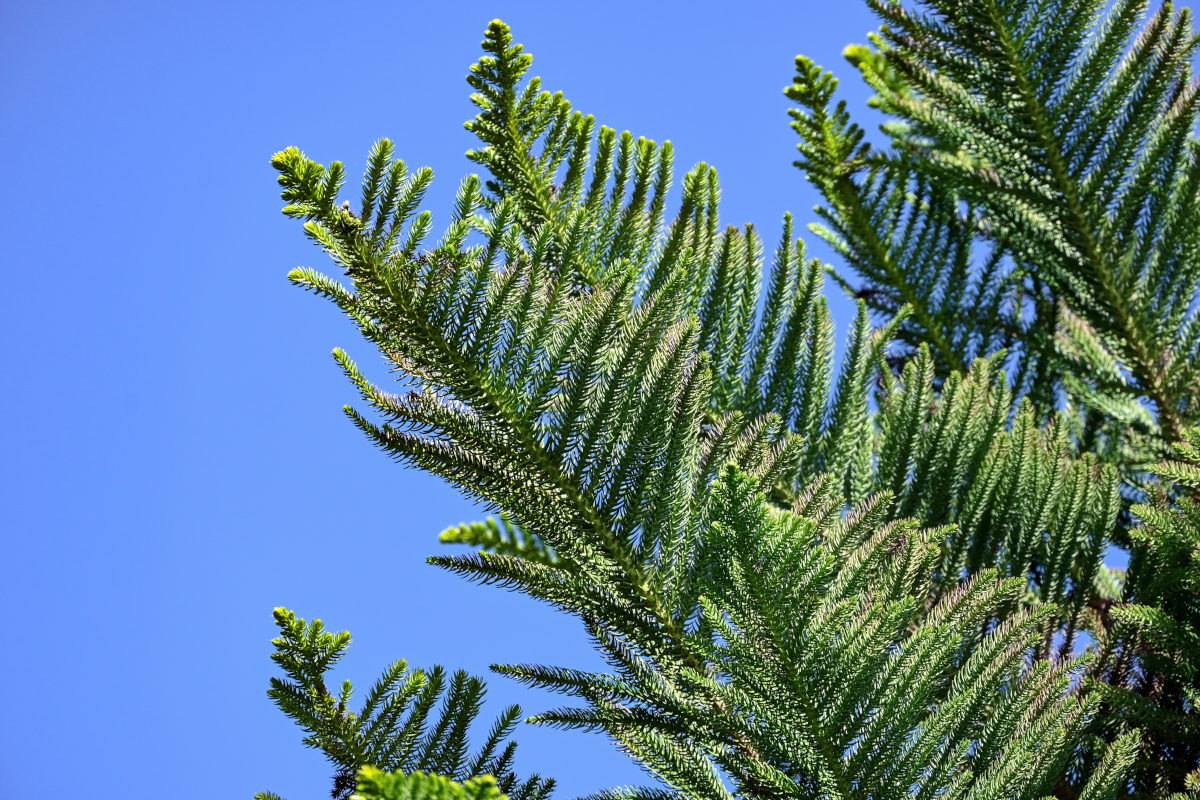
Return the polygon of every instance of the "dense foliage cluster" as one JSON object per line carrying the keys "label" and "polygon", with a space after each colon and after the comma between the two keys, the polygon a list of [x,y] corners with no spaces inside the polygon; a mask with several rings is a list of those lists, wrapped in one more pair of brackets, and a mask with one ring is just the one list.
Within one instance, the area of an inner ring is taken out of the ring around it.
{"label": "dense foliage cluster", "polygon": [[[673,148],[603,127],[527,76],[532,60],[496,20],[469,75],[479,148],[467,154],[488,173],[462,182],[449,223],[435,240],[431,213],[418,210],[433,173],[409,169],[384,139],[369,154],[358,208],[340,200],[346,172],[287,149],[274,156],[286,208],[348,280],[297,268],[290,280],[334,302],[395,369],[406,391],[385,392],[340,349],[333,355],[370,411],[345,408],[352,422],[388,456],[443,478],[498,516],[445,531],[443,540],[472,550],[429,560],[468,579],[526,593],[577,617],[609,667],[604,673],[533,664],[495,665],[495,672],[574,699],[528,722],[602,732],[660,780],[653,786],[602,791],[594,800],[625,798],[1180,798],[1200,791],[1200,175],[1190,14],[1133,0],[866,0],[883,22],[871,45],[846,51],[889,118],[876,145],[835,98],[835,78],[802,56],[791,88],[802,170],[826,200],[814,229],[844,260],[836,269],[809,257],[786,215],[769,266],[756,228],[720,227],[718,174],[703,163],[687,173],[672,211]],[[484,695],[478,678],[392,664],[353,713],[350,684],[331,690],[324,680],[350,640],[279,609],[272,697],[335,766],[334,797],[547,800],[554,781],[513,773],[515,707],[505,711],[474,751],[466,736]],[[828,273],[859,302],[840,364],[822,282]],[[1104,564],[1114,546],[1129,551],[1127,571]]]}

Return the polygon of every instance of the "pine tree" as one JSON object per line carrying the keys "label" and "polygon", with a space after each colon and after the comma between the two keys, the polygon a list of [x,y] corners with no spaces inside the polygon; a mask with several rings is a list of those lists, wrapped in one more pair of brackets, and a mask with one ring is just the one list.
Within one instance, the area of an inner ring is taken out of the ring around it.
{"label": "pine tree", "polygon": [[[870,47],[849,47],[846,54],[876,92],[875,105],[889,116],[886,148],[871,147],[844,107],[833,103],[834,77],[802,57],[789,95],[801,106],[793,114],[805,171],[827,200],[822,233],[866,283],[859,290],[872,306],[886,312],[900,297],[912,307],[899,334],[911,346],[927,343],[944,375],[974,356],[1006,351],[1018,374],[1014,386],[1044,417],[1069,397],[1073,450],[1090,451],[1121,469],[1133,500],[1158,496],[1152,465],[1177,446],[1200,415],[1200,254],[1196,234],[1200,211],[1200,147],[1195,136],[1196,86],[1190,62],[1197,44],[1189,12],[1164,3],[1141,24],[1146,2],[928,2],[910,7],[867,0],[885,23]],[[1184,788],[1182,775],[1198,765],[1197,719],[1169,659],[1157,658],[1147,638],[1129,634],[1138,626],[1113,622],[1128,617],[1145,597],[1189,596],[1160,557],[1174,527],[1146,522],[1161,518],[1153,505],[1141,504],[1126,514],[1112,538],[1131,552],[1131,572],[1094,600],[1092,632],[1103,644],[1095,689],[1114,701],[1104,717],[1134,723],[1151,733],[1137,782],[1142,792],[1164,794]],[[1178,627],[1188,613],[1177,605],[1162,621]]]}
{"label": "pine tree", "polygon": [[[720,227],[718,173],[702,163],[684,176],[678,209],[667,217],[673,148],[600,126],[528,75],[532,58],[494,21],[468,79],[479,114],[466,125],[481,141],[467,156],[489,172],[462,182],[449,223],[435,242],[431,212],[418,210],[433,173],[400,162],[386,139],[368,156],[358,211],[341,201],[345,167],[317,164],[292,147],[273,157],[290,215],[349,281],[298,268],[291,281],[334,302],[399,374],[405,393],[382,390],[339,348],[333,356],[371,411],[345,408],[352,422],[391,458],[442,477],[497,516],[446,530],[441,539],[475,551],[429,560],[469,579],[526,593],[579,618],[610,670],[601,674],[535,664],[496,665],[496,673],[577,698],[582,705],[538,713],[531,723],[601,731],[660,779],[661,785],[603,791],[599,798],[729,797],[1163,797],[1197,787],[1200,750],[1196,711],[1198,485],[1200,436],[1185,442],[1196,417],[1199,257],[1193,242],[1196,169],[1188,17],[1166,9],[1150,19],[1122,61],[1140,6],[1091,2],[929,2],[917,9],[868,0],[885,22],[872,47],[848,51],[893,121],[887,150],[872,148],[834,96],[834,78],[802,57],[792,89],[804,170],[826,197],[823,234],[867,284],[833,273],[860,301],[840,365],[822,285],[827,266],[808,256],[787,215],[768,273],[757,228]],[[357,714],[323,680],[350,641],[280,610],[273,698],[335,765],[335,796],[384,797],[486,795],[543,800],[554,782],[514,775],[509,735],[521,712],[507,709],[473,757],[465,733],[481,705],[482,683],[459,672],[450,682],[438,723],[425,727],[445,685],[444,673],[389,666]],[[1128,574],[1104,566],[1113,543],[1132,549]],[[1147,470],[1174,441],[1181,460]]]}
{"label": "pine tree", "polygon": [[832,104],[837,80],[802,56],[789,95],[798,103],[793,126],[801,136],[799,165],[828,201],[818,232],[839,250],[865,283],[857,290],[875,309],[891,314],[903,303],[911,309],[900,335],[906,343],[928,342],[942,374],[962,368],[973,357],[1008,349],[1019,365],[1015,386],[1046,414],[1064,389],[1076,404],[1079,446],[1143,469],[1200,417],[1200,238],[1200,145],[1195,136],[1197,97],[1191,62],[1197,44],[1189,12],[1164,4],[1140,27],[1146,0],[1043,2],[1024,0],[931,0],[909,6],[882,0],[866,0],[885,23],[869,47],[849,47],[846,54],[876,92],[875,105],[890,117],[885,148],[872,147],[843,104]]}

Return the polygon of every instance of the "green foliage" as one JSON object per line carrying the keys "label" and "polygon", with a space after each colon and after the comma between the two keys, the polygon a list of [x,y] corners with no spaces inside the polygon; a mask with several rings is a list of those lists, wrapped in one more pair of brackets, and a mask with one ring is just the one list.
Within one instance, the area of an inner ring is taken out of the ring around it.
{"label": "green foliage", "polygon": [[[1062,603],[1070,593],[1072,631],[1063,641],[1068,650],[1073,639],[1074,625],[1100,567],[1115,507],[1110,475],[1089,464],[1070,462],[1060,453],[1042,457],[1068,442],[1062,421],[1054,434],[1032,434],[1033,421],[1027,413],[1017,417],[1021,447],[1010,452],[1004,430],[1012,410],[1012,396],[992,365],[980,365],[961,393],[954,377],[938,402],[939,416],[913,413],[931,405],[935,375],[927,367],[890,384],[895,391],[875,423],[868,416],[868,387],[876,377],[889,378],[888,369],[879,370],[889,340],[907,321],[899,306],[887,328],[872,333],[862,308],[851,336],[847,356],[835,387],[832,376],[832,329],[821,293],[822,266],[813,260],[805,264],[802,245],[792,243],[792,218],[785,217],[784,232],[766,286],[763,310],[756,323],[753,311],[759,300],[760,246],[751,227],[743,235],[732,229],[702,250],[714,254],[708,262],[692,257],[683,261],[695,274],[711,276],[709,288],[687,292],[705,300],[682,307],[697,314],[697,349],[710,353],[715,366],[707,414],[715,430],[741,430],[746,423],[772,413],[803,440],[803,452],[790,485],[777,488],[783,501],[823,472],[841,473],[851,500],[885,488],[898,495],[897,514],[918,516],[928,525],[956,521],[965,508],[972,516],[947,545],[946,575],[955,582],[965,566],[968,572],[992,564],[1013,575],[1030,574],[1032,598]],[[491,87],[495,97],[540,97],[542,103],[561,102],[560,95],[536,94],[536,81],[522,94],[515,81]],[[535,136],[510,145],[510,162],[541,163]],[[493,180],[494,199],[520,204],[521,198]],[[904,384],[922,384],[904,411],[899,408]],[[685,179],[685,199],[671,236],[688,222],[688,183]],[[638,284],[654,285],[655,267],[640,267]],[[1010,461],[1019,468],[1008,481],[998,482]],[[480,538],[472,543],[484,550],[499,546]],[[664,261],[675,251],[670,239],[662,248]],[[983,469],[989,481],[975,486],[976,475]],[[714,231],[718,226],[710,220],[697,228]],[[586,161],[567,170],[586,172]],[[571,208],[564,196],[558,208]],[[587,268],[597,274],[608,267]],[[975,487],[969,506],[966,494]]]}
{"label": "green foliage", "polygon": [[890,384],[881,397],[879,416],[880,434],[874,491],[889,491],[893,497],[892,518],[914,517],[929,526],[954,524],[945,537],[935,577],[936,594],[952,589],[959,581],[986,569],[998,569],[1002,575],[1026,579],[1023,605],[1049,605],[1059,611],[1049,619],[1040,654],[1048,657],[1056,637],[1060,659],[1070,655],[1087,608],[1097,603],[1109,572],[1102,564],[1121,504],[1115,469],[1099,465],[1093,456],[1071,457],[1065,417],[1056,417],[1039,429],[1031,403],[1025,399],[1012,413],[1012,394],[1004,372],[996,372],[994,361],[978,360],[966,374],[952,374],[935,400],[933,386],[934,362],[925,345],[907,365],[900,381]]}
{"label": "green foliage", "polygon": [[[358,713],[350,711],[353,684],[346,680],[335,693],[326,685],[326,675],[348,651],[350,633],[328,633],[319,619],[308,624],[286,609],[275,609],[275,621],[280,631],[272,658],[286,676],[272,678],[269,695],[279,708],[305,731],[304,745],[321,750],[335,768],[332,797],[347,798],[357,785],[365,797],[401,795],[406,792],[437,797],[461,797],[464,787],[415,774],[411,784],[374,772],[358,774],[365,765],[388,771],[443,773],[461,781],[487,774],[487,782],[466,784],[470,797],[498,797],[502,791],[514,800],[546,800],[555,782],[535,775],[521,782],[513,771],[516,742],[505,742],[522,717],[519,706],[506,708],[492,726],[482,745],[473,753],[469,752],[468,728],[481,709],[485,684],[459,670],[448,680],[441,666],[428,671],[410,670],[403,660],[390,664],[368,692]],[[263,792],[255,797],[266,800],[276,796]]]}
{"label": "green foliage", "polygon": [[[652,263],[641,268],[626,259],[580,271],[581,255],[548,245],[544,226],[532,242],[524,236],[514,197],[495,197],[486,214],[477,179],[464,182],[449,230],[434,251],[414,257],[323,199],[342,169],[317,167],[292,149],[275,158],[286,190],[319,176],[288,208],[354,281],[351,289],[306,269],[293,272],[293,280],[334,300],[415,387],[403,398],[384,393],[339,350],[336,359],[384,424],[349,409],[350,418],[386,453],[439,475],[503,512],[518,526],[465,528],[455,536],[492,551],[430,560],[476,580],[517,589],[579,616],[618,673],[605,677],[539,667],[501,668],[519,678],[583,694],[590,708],[539,715],[541,723],[602,728],[678,792],[724,796],[723,776],[750,793],[795,794],[798,788],[872,786],[885,793],[919,780],[930,793],[1046,790],[1091,710],[1065,695],[1075,662],[1022,674],[1026,653],[1037,649],[1056,610],[1051,604],[999,619],[1026,591],[1024,577],[999,583],[991,572],[926,609],[940,542],[950,531],[888,521],[894,505],[882,494],[843,521],[839,509],[872,486],[873,442],[866,392],[889,336],[871,333],[861,312],[836,387],[830,379],[827,312],[816,301],[820,271],[811,263],[789,308],[765,308],[755,345],[747,289],[752,236],[728,231],[701,270],[691,254],[655,283],[689,214],[681,213]],[[833,716],[777,716],[795,700],[784,686],[771,696],[766,678],[782,671],[827,675],[805,701]],[[836,466],[835,479],[817,480],[798,502],[817,516],[768,515],[752,478],[778,498],[790,496],[798,478]],[[786,613],[797,628],[768,658],[750,656],[748,629]],[[747,584],[765,555],[745,549],[761,539],[789,566],[772,586]],[[765,370],[791,348],[822,365],[815,371]],[[776,286],[797,280],[787,237],[776,258]],[[579,204],[569,211],[577,226],[593,230],[604,223]],[[769,595],[784,605],[748,610],[726,603]],[[610,277],[601,287],[583,289],[569,276],[586,272]],[[762,511],[741,519],[721,490]],[[400,210],[382,202],[379,217],[404,225]],[[734,524],[736,546],[722,547],[718,531]],[[980,635],[986,644],[973,661],[967,651]],[[904,746],[920,730],[932,730],[911,749]],[[828,637],[848,631],[846,649]],[[928,756],[940,766],[932,773],[921,772]],[[893,680],[874,683],[882,668]]]}
{"label": "green foliage", "polygon": [[[597,286],[608,277],[599,270],[627,259],[637,268],[645,268],[662,228],[666,194],[672,182],[673,152],[670,142],[662,145],[603,127],[598,131],[594,164],[590,158],[596,120],[572,109],[561,93],[542,92],[538,77],[520,85],[533,60],[513,39],[506,24],[494,19],[482,44],[485,54],[471,69],[468,81],[474,91],[470,98],[481,112],[465,126],[479,137],[483,146],[466,154],[493,175],[485,186],[494,196],[489,204],[494,208],[500,197],[512,198],[511,215],[529,240],[543,238],[549,247],[566,249],[565,268],[575,270],[571,278],[581,286]],[[691,235],[676,242],[676,248],[692,247],[710,253],[716,236],[716,219],[713,211],[719,195],[716,173],[701,163],[689,175],[681,217],[693,227]],[[670,271],[671,259],[663,267]]]}
{"label": "green foliage", "polygon": [[[384,139],[369,154],[358,213],[339,201],[346,171],[287,149],[274,156],[286,209],[349,279],[344,284],[308,268],[292,271],[291,281],[334,302],[382,354],[407,391],[384,392],[339,348],[333,356],[371,410],[345,412],[390,457],[444,478],[498,516],[448,529],[441,539],[476,551],[429,560],[472,580],[526,593],[578,617],[611,670],[598,674],[542,665],[497,665],[497,672],[583,701],[532,717],[537,724],[602,731],[666,785],[601,792],[600,798],[765,797],[1163,798],[1200,786],[1196,654],[1200,649],[1200,433],[1153,476],[1143,470],[1197,421],[1200,333],[1194,105],[1187,57],[1193,45],[1186,13],[1158,13],[1124,57],[1141,6],[1088,0],[896,3],[867,0],[886,21],[873,46],[848,51],[889,117],[887,149],[874,148],[835,97],[834,77],[801,57],[792,89],[803,169],[827,200],[818,230],[861,278],[857,314],[839,366],[822,284],[827,267],[808,256],[787,215],[769,268],[755,227],[721,227],[717,172],[703,163],[686,173],[674,217],[665,216],[673,149],[600,126],[527,75],[532,61],[501,22],[492,22],[469,78],[480,147],[467,155],[490,174],[464,180],[440,240],[421,201],[433,174],[407,168]],[[324,687],[323,675],[349,642],[284,615],[272,696],[338,767],[342,795],[365,765],[362,794],[477,791],[543,798],[552,783],[511,775],[511,744],[499,751],[519,712],[505,712],[482,751],[467,760],[466,737],[483,685],[463,675],[452,679],[439,722],[415,740],[444,685],[443,673],[390,668],[358,716]],[[1132,551],[1128,574],[1103,565],[1112,543]],[[1148,504],[1125,505],[1118,478],[1137,484]],[[489,771],[499,784],[455,784]]]}
{"label": "green foliage", "polygon": [[839,283],[875,310],[891,316],[907,306],[912,312],[899,328],[898,337],[913,349],[922,343],[930,345],[941,377],[968,366],[974,356],[990,354],[1012,343],[1005,331],[1009,280],[991,264],[977,275],[972,275],[975,233],[971,209],[960,219],[960,201],[952,191],[913,176],[901,165],[883,161],[865,141],[863,129],[851,121],[844,100],[831,107],[838,81],[802,55],[796,58],[797,76],[787,93],[801,108],[792,112],[794,129],[801,135],[801,159],[796,162],[830,205],[816,209],[824,224],[810,226],[869,284],[854,290],[848,277],[834,273]]}
{"label": "green foliage", "polygon": [[1103,642],[1099,692],[1113,705],[1113,720],[1139,726],[1146,733],[1145,765],[1138,775],[1141,790],[1150,793],[1200,787],[1200,603],[1200,430],[1191,430],[1175,448],[1177,460],[1161,463],[1155,468],[1169,491],[1160,491],[1154,502],[1133,507],[1141,524],[1131,532],[1133,549],[1122,603],[1107,610],[1099,619]]}
{"label": "green foliage", "polygon": [[[763,797],[981,797],[1040,797],[1050,790],[1095,704],[1064,694],[1080,662],[1042,663],[1026,673],[1025,654],[1037,647],[1048,608],[1018,613],[996,626],[989,621],[1016,603],[1025,585],[1020,579],[1001,580],[987,570],[926,609],[941,530],[922,529],[911,523],[883,523],[887,497],[876,498],[845,517],[837,513],[837,488],[828,479],[800,498],[793,512],[768,507],[753,481],[731,466],[724,471],[706,511],[705,564],[694,625],[683,633],[662,632],[675,640],[673,649],[653,646],[635,626],[619,620],[591,624],[592,632],[615,672],[601,675],[532,665],[499,666],[501,673],[588,701],[588,707],[556,709],[533,718],[541,724],[604,730],[669,784],[690,797],[730,797],[720,777],[732,779],[735,793]],[[1133,759],[1127,739],[1110,756],[1125,765]],[[1095,796],[1114,796],[1111,785]]]}
{"label": "green foliage", "polygon": [[473,778],[460,783],[443,776],[420,773],[387,773],[372,767],[365,767],[358,775],[357,789],[351,800],[505,800],[505,795],[500,791],[494,778],[490,776]]}
{"label": "green foliage", "polygon": [[562,564],[556,554],[535,535],[519,528],[506,518],[489,518],[482,522],[465,523],[449,528],[440,535],[440,542],[447,544],[464,544],[483,550],[551,567],[558,567]]}
{"label": "green foliage", "polygon": [[[1080,625],[1096,638],[1100,653],[1090,685],[1107,703],[1101,727],[1110,741],[1120,725],[1135,724],[1146,732],[1133,791],[1149,797],[1185,790],[1185,775],[1200,765],[1189,671],[1197,641],[1171,638],[1191,629],[1195,588],[1180,575],[1191,564],[1187,497],[1168,501],[1147,470],[1198,421],[1200,374],[1200,168],[1192,58],[1197,44],[1188,10],[1165,3],[1143,20],[1146,2],[984,0],[975,4],[944,0],[908,4],[867,0],[885,23],[870,47],[849,47],[846,55],[876,93],[873,105],[887,115],[885,148],[872,147],[843,104],[834,102],[834,77],[802,57],[791,89],[803,170],[827,200],[819,230],[865,283],[858,291],[874,309],[889,314],[903,303],[910,310],[898,333],[914,360],[927,345],[941,389],[973,356],[1004,353],[1015,368],[1014,393],[1032,408],[1029,421],[1018,415],[1013,431],[1054,416],[1064,392],[1070,399],[1061,446],[1118,466],[1147,502],[1132,509],[1141,526],[1113,530],[1111,538],[1132,551],[1129,575],[1091,568],[1106,543],[1078,533],[1066,536],[1076,550],[1049,561],[1069,567],[1067,576],[1042,578],[1044,586],[1071,586],[1074,599],[1049,593],[1070,612],[1062,648]],[[965,552],[987,552],[997,530],[970,531],[960,523]],[[1074,779],[1098,765],[1094,751],[1073,767]],[[1178,464],[1153,470],[1165,480],[1189,476]],[[1071,506],[1107,509],[1107,498],[1096,497]],[[987,481],[981,472],[967,481],[977,493]],[[1014,504],[1027,518],[1037,501]],[[984,564],[973,557],[968,573]],[[1093,581],[1091,597],[1079,591]]]}
{"label": "green foliage", "polygon": [[792,217],[786,216],[771,270],[762,312],[758,313],[764,247],[754,227],[721,229],[718,212],[720,192],[716,170],[700,163],[684,177],[680,207],[668,229],[663,231],[665,196],[672,183],[672,150],[669,141],[662,146],[602,127],[594,138],[595,120],[573,111],[561,93],[542,92],[539,78],[520,84],[531,63],[501,22],[493,21],[483,44],[486,55],[473,67],[470,82],[480,114],[467,125],[485,145],[467,155],[490,170],[488,206],[493,212],[505,205],[533,250],[569,287],[602,288],[624,278],[629,280],[627,305],[644,306],[665,294],[664,320],[695,317],[695,349],[708,352],[712,366],[705,406],[711,426],[723,429],[726,448],[749,425],[770,414],[811,444],[804,463],[811,471],[847,450],[856,430],[864,428],[868,385],[889,337],[887,330],[873,334],[864,315],[851,338],[858,357],[848,359],[838,382],[837,403],[831,407],[833,330],[822,291],[823,266],[807,257],[802,243],[793,239]]}
{"label": "green foliage", "polygon": [[1195,135],[1196,93],[1189,61],[1196,45],[1187,9],[1175,12],[1168,2],[1137,32],[1145,1],[1124,0],[1107,9],[1101,0],[1044,3],[1027,0],[934,0],[911,7],[883,0],[867,0],[884,22],[873,48],[850,48],[846,53],[877,93],[875,105],[895,120],[885,126],[890,148],[871,147],[842,105],[831,106],[836,80],[806,59],[797,59],[795,129],[801,134],[801,166],[827,199],[822,231],[866,282],[862,292],[873,306],[888,313],[903,301],[913,308],[901,335],[910,342],[929,342],[942,375],[963,367],[969,357],[1011,347],[1019,358],[1016,385],[1044,415],[1055,407],[1057,392],[1066,388],[1080,408],[1083,446],[1126,465],[1143,465],[1199,415],[1200,356],[1199,159]]}
{"label": "green foliage", "polygon": [[[381,426],[350,409],[351,418],[384,450],[482,496],[524,528],[546,528],[536,534],[564,561],[582,565],[598,552],[612,552],[613,569],[677,536],[683,500],[730,458],[786,486],[798,470],[840,452],[865,423],[867,380],[887,336],[870,334],[862,316],[833,403],[829,404],[831,325],[819,293],[819,266],[812,262],[803,275],[807,301],[771,310],[761,330],[783,329],[785,334],[750,338],[749,302],[726,302],[746,294],[746,279],[722,280],[736,262],[738,231],[727,231],[709,269],[697,269],[692,249],[680,258],[671,243],[693,226],[685,190],[684,209],[652,264],[641,270],[626,259],[592,270],[620,276],[601,288],[580,292],[565,264],[580,264],[585,253],[549,246],[547,235],[528,243],[516,224],[516,201],[506,197],[485,217],[478,179],[464,181],[451,227],[433,252],[416,257],[410,244],[400,248],[348,212],[320,202],[342,167],[314,167],[298,151],[288,149],[274,159],[287,194],[317,174],[311,199],[291,204],[285,212],[307,218],[306,233],[325,248],[355,281],[352,290],[307,269],[292,272],[293,281],[333,299],[419,388],[400,398],[372,385],[341,350],[334,355],[368,402],[390,422]],[[777,284],[800,280],[792,243],[786,241],[777,257]],[[400,227],[411,207],[382,204],[375,226]],[[579,204],[570,211],[576,230],[595,230],[604,220]],[[720,413],[723,399],[749,397],[759,413]],[[754,363],[783,365],[764,373],[756,397],[745,387]],[[419,216],[409,224],[409,241],[422,241],[426,227]],[[554,532],[568,522],[584,530],[583,542]],[[811,447],[785,429],[785,417],[810,435]],[[363,192],[371,203],[383,202],[371,185],[372,166]],[[700,354],[699,343],[707,338],[718,355]],[[484,237],[479,246],[464,245],[469,233]],[[750,343],[745,347],[725,347],[724,341]],[[561,498],[546,508],[545,497]]]}

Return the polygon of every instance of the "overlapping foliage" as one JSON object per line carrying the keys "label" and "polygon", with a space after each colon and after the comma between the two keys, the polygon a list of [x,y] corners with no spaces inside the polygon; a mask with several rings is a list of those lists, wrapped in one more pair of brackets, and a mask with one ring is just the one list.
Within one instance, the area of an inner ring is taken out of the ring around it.
{"label": "overlapping foliage", "polygon": [[[859,291],[873,307],[886,312],[901,298],[912,308],[899,333],[911,345],[928,344],[940,374],[952,374],[967,358],[1004,349],[1018,369],[1014,386],[1042,418],[1071,398],[1069,446],[1117,466],[1142,499],[1159,494],[1150,469],[1198,418],[1200,261],[1195,234],[1200,213],[1192,56],[1197,42],[1188,11],[1163,4],[1144,20],[1145,2],[932,2],[904,5],[870,1],[885,23],[870,47],[850,47],[846,54],[876,92],[875,105],[889,116],[885,149],[867,144],[865,133],[833,99],[836,82],[830,74],[801,57],[789,95],[798,102],[794,125],[801,137],[801,166],[828,201],[820,230],[865,282]],[[1124,516],[1112,539],[1131,549],[1132,571],[1122,585],[1101,573],[1110,588],[1093,598],[1086,622],[1103,653],[1094,690],[1122,696],[1106,719],[1136,722],[1148,732],[1137,791],[1160,794],[1184,788],[1183,775],[1198,766],[1194,723],[1177,713],[1191,708],[1167,661],[1155,656],[1148,640],[1113,622],[1135,612],[1124,603],[1177,586],[1166,568],[1161,579],[1145,568],[1170,534],[1145,523],[1127,536],[1126,525],[1158,513],[1145,503]]]}
{"label": "overlapping foliage", "polygon": [[452,780],[444,776],[421,773],[385,773],[378,769],[369,766],[362,769],[357,779],[357,790],[351,800],[504,800],[505,795],[501,793],[494,779],[489,776],[473,778],[461,783]]}
{"label": "overlapping foliage", "polygon": [[885,23],[870,47],[849,48],[848,55],[877,94],[875,105],[889,116],[887,149],[874,147],[833,96],[837,81],[802,56],[789,95],[798,102],[794,126],[801,136],[801,166],[828,201],[821,231],[865,282],[859,291],[874,307],[890,313],[902,302],[913,309],[901,331],[905,341],[930,343],[942,374],[964,367],[970,357],[1008,348],[1020,358],[1016,386],[1046,414],[1064,388],[1078,404],[1080,446],[1130,466],[1145,466],[1200,415],[1200,250],[1200,151],[1195,134],[1196,88],[1190,61],[1197,44],[1188,10],[1164,4],[1141,26],[1146,0],[1043,2],[1024,0],[940,0],[904,5],[884,0],[866,0]]}
{"label": "overlapping foliage", "polygon": [[[448,681],[441,666],[428,671],[410,669],[403,659],[390,664],[368,692],[359,712],[349,710],[354,685],[345,680],[336,693],[327,686],[326,676],[344,656],[350,644],[349,632],[329,633],[319,619],[309,624],[285,609],[275,609],[275,622],[280,631],[272,658],[287,677],[272,677],[269,695],[279,708],[306,731],[304,745],[321,750],[335,768],[332,795],[336,800],[347,797],[357,788],[363,793],[361,770],[365,765],[386,772],[412,773],[431,772],[466,781],[486,775],[491,788],[479,797],[494,797],[501,791],[514,800],[547,800],[555,782],[536,775],[520,781],[513,771],[516,742],[505,742],[523,716],[519,706],[509,706],[494,723],[482,745],[472,754],[468,742],[468,729],[481,709],[485,685],[478,679],[458,670]],[[418,781],[405,789],[404,793],[431,791]],[[373,790],[387,798],[398,793],[395,787]],[[258,793],[259,800],[279,800],[273,793]],[[381,786],[394,784],[380,777]]]}
{"label": "overlapping foliage", "polygon": [[1139,790],[1150,796],[1185,787],[1194,792],[1200,790],[1200,559],[1200,430],[1192,429],[1174,448],[1176,458],[1154,468],[1163,481],[1153,501],[1133,508],[1141,524],[1131,532],[1133,548],[1121,603],[1102,610],[1094,626],[1101,640],[1103,657],[1095,671],[1097,692],[1110,704],[1111,712],[1100,719],[1110,725],[1133,724],[1143,729],[1146,741],[1143,765],[1136,775]]}
{"label": "overlapping foliage", "polygon": [[[374,414],[346,408],[355,425],[392,458],[440,476],[500,514],[442,535],[477,552],[430,559],[470,579],[527,593],[578,617],[612,671],[601,674],[537,665],[496,666],[500,673],[581,699],[584,705],[541,713],[532,722],[602,731],[662,780],[662,786],[611,790],[598,797],[1065,797],[1166,796],[1185,789],[1200,753],[1195,723],[1196,567],[1195,465],[1159,468],[1178,488],[1160,491],[1141,469],[1195,419],[1197,257],[1189,228],[1194,202],[1191,113],[1186,90],[1187,17],[1157,16],[1118,68],[1136,5],[1121,2],[1098,30],[1099,3],[942,2],[914,10],[878,2],[885,25],[875,47],[850,52],[892,117],[889,151],[873,149],[834,97],[832,76],[801,58],[793,89],[804,168],[827,198],[825,235],[867,282],[840,366],[833,364],[833,325],[821,291],[825,268],[794,237],[789,216],[767,275],[756,229],[720,228],[717,172],[703,163],[684,176],[678,208],[667,223],[673,149],[601,127],[526,75],[532,60],[495,21],[470,76],[480,148],[467,154],[491,175],[464,181],[442,238],[431,243],[432,215],[418,209],[433,174],[407,168],[384,140],[370,152],[358,211],[339,201],[345,175],[290,148],[274,156],[287,208],[349,279],[348,285],[301,268],[290,279],[336,303],[409,386],[399,396],[382,390],[340,349],[334,356]],[[285,672],[271,694],[337,765],[343,793],[361,766],[445,772],[460,781],[490,769],[515,799],[549,792],[540,778],[518,784],[498,743],[517,717],[506,711],[479,758],[465,762],[465,723],[477,710],[481,687],[462,676],[446,701],[442,723],[414,750],[399,721],[420,680],[390,669],[374,694],[400,704],[388,722],[349,714],[320,678],[346,642],[282,616]],[[1117,477],[1136,481],[1155,504],[1124,508]],[[1113,542],[1133,552],[1128,575],[1103,565]],[[1070,130],[1044,122],[1071,104]],[[1041,22],[1051,9],[1068,19],[1060,31]],[[869,310],[887,315],[873,331]]]}

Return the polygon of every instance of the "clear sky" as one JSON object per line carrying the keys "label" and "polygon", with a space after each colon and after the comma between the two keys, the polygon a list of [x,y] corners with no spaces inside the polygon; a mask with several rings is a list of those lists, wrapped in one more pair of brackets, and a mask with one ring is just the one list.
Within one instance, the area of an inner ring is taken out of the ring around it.
{"label": "clear sky", "polygon": [[[677,176],[702,159],[720,168],[726,223],[755,222],[772,248],[785,210],[807,224],[816,198],[796,169],[784,95],[797,52],[837,69],[853,107],[862,110],[865,94],[840,53],[874,26],[858,2],[724,3],[486,3],[40,2],[0,5],[0,224],[7,253],[0,325],[9,378],[0,399],[3,650],[1,655],[0,798],[244,798],[268,788],[291,800],[328,797],[328,768],[266,698],[273,606],[283,605],[354,634],[356,643],[338,676],[367,685],[392,658],[483,671],[494,661],[530,661],[583,667],[596,664],[578,625],[525,598],[469,585],[424,563],[443,528],[480,514],[435,479],[397,467],[368,445],[339,412],[356,397],[328,356],[334,345],[371,364],[375,356],[331,306],[289,286],[284,276],[294,265],[324,266],[323,258],[282,215],[269,156],[289,144],[360,174],[371,141],[387,135],[410,165],[431,165],[438,175],[427,206],[443,221],[459,179],[471,171],[467,74],[489,19],[502,17],[535,57],[534,72],[603,124],[676,145]],[[643,781],[641,773],[601,737],[522,728],[520,766],[559,778],[563,800],[609,786]],[[560,704],[560,699],[492,677],[489,709],[518,700],[530,713]],[[834,303],[842,338],[849,320],[846,303]]]}

